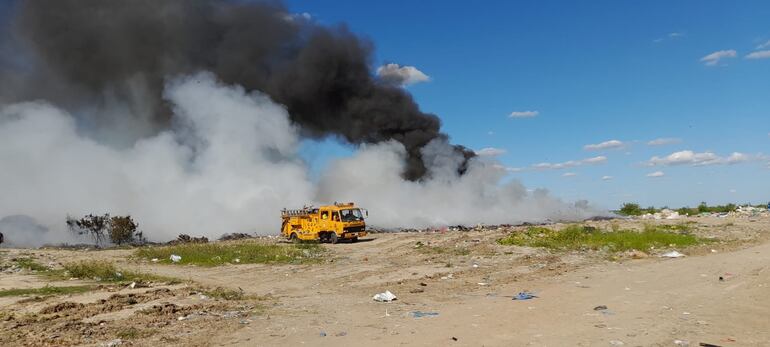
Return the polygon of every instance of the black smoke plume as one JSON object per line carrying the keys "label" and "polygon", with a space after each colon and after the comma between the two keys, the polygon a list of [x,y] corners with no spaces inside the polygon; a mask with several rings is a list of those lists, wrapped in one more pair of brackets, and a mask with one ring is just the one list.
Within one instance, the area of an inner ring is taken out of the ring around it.
{"label": "black smoke plume", "polygon": [[[115,100],[125,102],[130,110],[125,117],[142,117],[156,130],[168,127],[171,112],[162,100],[164,78],[205,70],[213,72],[224,82],[263,92],[287,107],[293,122],[299,125],[305,136],[317,138],[336,136],[352,144],[373,143],[393,139],[403,144],[409,153],[404,177],[414,181],[427,174],[420,150],[433,139],[448,139],[440,130],[440,119],[434,115],[422,112],[409,94],[402,89],[377,80],[371,73],[372,44],[350,32],[345,26],[324,27],[304,17],[292,15],[280,2],[256,2],[201,0],[26,0],[13,3],[9,27],[0,30],[0,44],[0,102],[10,102],[35,98],[45,98],[74,111]],[[472,152],[461,146],[454,147],[467,158],[474,156]]]}

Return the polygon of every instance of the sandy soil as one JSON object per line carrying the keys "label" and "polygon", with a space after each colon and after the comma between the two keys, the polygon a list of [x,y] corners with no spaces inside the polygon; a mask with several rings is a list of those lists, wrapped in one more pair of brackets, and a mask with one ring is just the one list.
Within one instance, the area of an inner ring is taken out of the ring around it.
{"label": "sandy soil", "polygon": [[[137,289],[114,288],[37,302],[19,302],[20,298],[1,298],[0,310],[36,316],[37,321],[6,320],[0,324],[0,336],[15,336],[14,343],[31,345],[62,344],[105,345],[116,338],[118,327],[135,326],[142,330],[152,329],[151,336],[121,340],[122,345],[309,346],[392,346],[396,345],[517,346],[670,346],[705,343],[724,346],[770,346],[770,218],[695,218],[671,221],[605,221],[589,223],[609,229],[612,223],[640,229],[644,223],[689,223],[697,235],[715,237],[722,241],[681,251],[689,256],[672,260],[653,256],[642,259],[610,259],[601,252],[551,252],[540,249],[496,245],[495,241],[513,229],[509,228],[438,232],[373,234],[364,243],[325,245],[330,252],[329,260],[319,265],[236,265],[208,268],[154,264],[127,259],[132,251],[5,250],[4,259],[27,254],[46,264],[86,258],[109,259],[126,267],[186,279],[195,283]],[[262,299],[242,302],[210,299],[192,293],[195,286],[239,288]],[[4,273],[0,277],[0,289],[43,286],[46,280],[24,273]],[[372,301],[372,295],[389,289],[399,298],[389,304]],[[539,297],[525,301],[514,301],[510,297],[527,289]],[[50,318],[62,303],[76,303],[83,306],[62,306],[58,318]],[[417,318],[414,313],[420,311],[438,315]]]}

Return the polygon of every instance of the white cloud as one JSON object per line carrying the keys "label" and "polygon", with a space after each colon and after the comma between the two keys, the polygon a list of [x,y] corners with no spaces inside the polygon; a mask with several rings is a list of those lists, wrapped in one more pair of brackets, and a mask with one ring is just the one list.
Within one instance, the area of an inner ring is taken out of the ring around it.
{"label": "white cloud", "polygon": [[608,181],[613,179],[613,176],[611,176],[605,175],[604,177],[603,175],[601,179],[604,181]]}
{"label": "white cloud", "polygon": [[647,145],[652,146],[660,146],[674,144],[682,142],[682,140],[678,138],[658,138],[647,142]]}
{"label": "white cloud", "polygon": [[532,168],[539,170],[557,170],[585,165],[596,165],[605,163],[607,160],[607,158],[603,156],[598,156],[596,157],[588,158],[581,160],[576,161],[574,160],[569,161],[560,163],[551,163],[545,162],[532,165]]}
{"label": "white cloud", "polygon": [[766,59],[770,58],[770,50],[764,50],[760,51],[756,51],[749,54],[744,57],[747,59]]}
{"label": "white cloud", "polygon": [[732,193],[736,193],[737,192],[736,189],[730,189],[729,192]]}
{"label": "white cloud", "polygon": [[732,164],[744,162],[752,160],[752,156],[745,154],[737,152],[735,152],[726,158],[726,162],[729,164]]}
{"label": "white cloud", "polygon": [[583,163],[588,164],[599,164],[604,163],[607,161],[607,157],[603,156],[599,156],[595,157],[589,158],[582,160]]}
{"label": "white cloud", "polygon": [[684,33],[678,32],[673,32],[668,34],[668,37],[673,38],[681,37],[685,36]]}
{"label": "white cloud", "polygon": [[514,111],[510,113],[508,117],[511,118],[529,118],[534,117],[539,115],[539,111]]}
{"label": "white cloud", "polygon": [[400,66],[399,64],[389,63],[378,68],[376,72],[378,76],[381,80],[394,85],[404,86],[424,82],[430,81],[430,77],[413,66]]}
{"label": "white cloud", "polygon": [[654,178],[661,177],[665,176],[665,173],[661,171],[654,171],[656,172],[649,173],[645,176]]}
{"label": "white cloud", "polygon": [[498,156],[506,153],[507,152],[505,149],[489,147],[487,147],[480,150],[474,152],[479,156]]}
{"label": "white cloud", "polygon": [[770,48],[770,41],[768,41],[764,43],[757,46],[756,49],[759,50],[767,48]]}
{"label": "white cloud", "polygon": [[562,173],[562,177],[572,177],[577,176],[577,173],[571,172],[567,172],[563,174]]}
{"label": "white cloud", "polygon": [[734,152],[727,157],[723,157],[711,152],[707,152],[697,153],[690,150],[686,150],[673,153],[662,158],[657,156],[652,157],[646,164],[652,166],[660,165],[665,166],[687,165],[696,166],[734,164],[756,160],[760,160],[764,158],[762,155],[751,155],[738,152]]}
{"label": "white cloud", "polygon": [[737,51],[730,49],[732,50],[722,50],[711,53],[703,57],[700,61],[705,63],[705,65],[710,66],[716,66],[722,59],[729,58],[733,58],[737,56]]}
{"label": "white cloud", "polygon": [[611,140],[596,144],[591,144],[583,146],[584,150],[596,150],[617,149],[624,148],[625,144],[621,141],[617,140]]}

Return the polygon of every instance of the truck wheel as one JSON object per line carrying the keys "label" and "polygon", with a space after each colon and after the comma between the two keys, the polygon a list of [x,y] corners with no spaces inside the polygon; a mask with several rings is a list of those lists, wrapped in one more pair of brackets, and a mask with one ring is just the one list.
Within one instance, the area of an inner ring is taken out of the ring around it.
{"label": "truck wheel", "polygon": [[338,243],[338,238],[337,234],[333,232],[329,236],[329,242],[333,244],[334,244]]}
{"label": "truck wheel", "polygon": [[290,235],[289,240],[294,243],[298,242],[298,237],[296,233],[294,232],[293,231]]}
{"label": "truck wheel", "polygon": [[355,237],[351,238],[351,243],[356,243],[358,241],[358,237]]}

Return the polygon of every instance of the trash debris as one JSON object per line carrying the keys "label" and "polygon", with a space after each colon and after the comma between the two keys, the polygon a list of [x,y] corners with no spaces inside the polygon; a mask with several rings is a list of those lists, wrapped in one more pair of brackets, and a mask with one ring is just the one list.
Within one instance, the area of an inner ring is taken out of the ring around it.
{"label": "trash debris", "polygon": [[661,255],[660,257],[669,258],[675,258],[684,257],[685,255],[677,251],[671,251]]}
{"label": "trash debris", "polygon": [[454,337],[452,337],[450,338],[454,341],[458,341],[458,338]]}
{"label": "trash debris", "polygon": [[700,344],[699,342],[699,346],[704,347],[721,347],[723,346],[713,344],[705,343],[701,342]]}
{"label": "trash debris", "polygon": [[421,281],[420,286],[427,286],[427,283],[422,282]]}
{"label": "trash debris", "polygon": [[320,338],[321,337],[324,337],[328,335],[326,333],[322,331],[322,332],[319,333]]}
{"label": "trash debris", "polygon": [[376,294],[373,296],[373,300],[380,302],[389,302],[397,299],[397,298],[394,294],[389,291],[386,290],[385,292]]}
{"label": "trash debris", "polygon": [[160,260],[157,258],[152,258],[151,261],[153,262],[157,262]]}
{"label": "trash debris", "polygon": [[208,238],[204,236],[198,237],[193,237],[186,234],[181,234],[179,235],[178,235],[177,239],[170,241],[166,244],[171,245],[175,245],[193,243],[207,243],[209,242]]}
{"label": "trash debris", "polygon": [[486,286],[489,284],[485,282],[478,282],[477,284],[481,286]]}
{"label": "trash debris", "polygon": [[602,310],[606,310],[609,308],[605,305],[601,305],[594,307],[593,310],[598,311]]}
{"label": "trash debris", "polygon": [[442,280],[453,279],[453,274],[451,273],[446,276],[441,277]]}
{"label": "trash debris", "polygon": [[689,342],[684,340],[680,340],[676,339],[678,340],[674,340],[674,344],[678,346],[689,346]]}
{"label": "trash debris", "polygon": [[521,292],[517,294],[517,295],[513,297],[513,300],[527,300],[535,298],[537,298],[537,296],[532,293],[528,292],[524,291],[526,292]]}
{"label": "trash debris", "polygon": [[622,341],[618,340],[612,340],[608,343],[613,346],[622,346],[625,344]]}
{"label": "trash debris", "polygon": [[437,312],[426,312],[418,311],[414,311],[410,313],[414,318],[431,317],[435,317],[439,315],[439,313]]}
{"label": "trash debris", "polygon": [[425,290],[421,288],[418,288],[410,290],[410,293],[423,293],[424,291]]}
{"label": "trash debris", "polygon": [[182,257],[178,255],[173,254],[170,256],[170,260],[175,263],[181,261]]}
{"label": "trash debris", "polygon": [[115,339],[103,344],[102,345],[102,346],[109,347],[114,347],[122,345],[123,343],[122,339]]}

